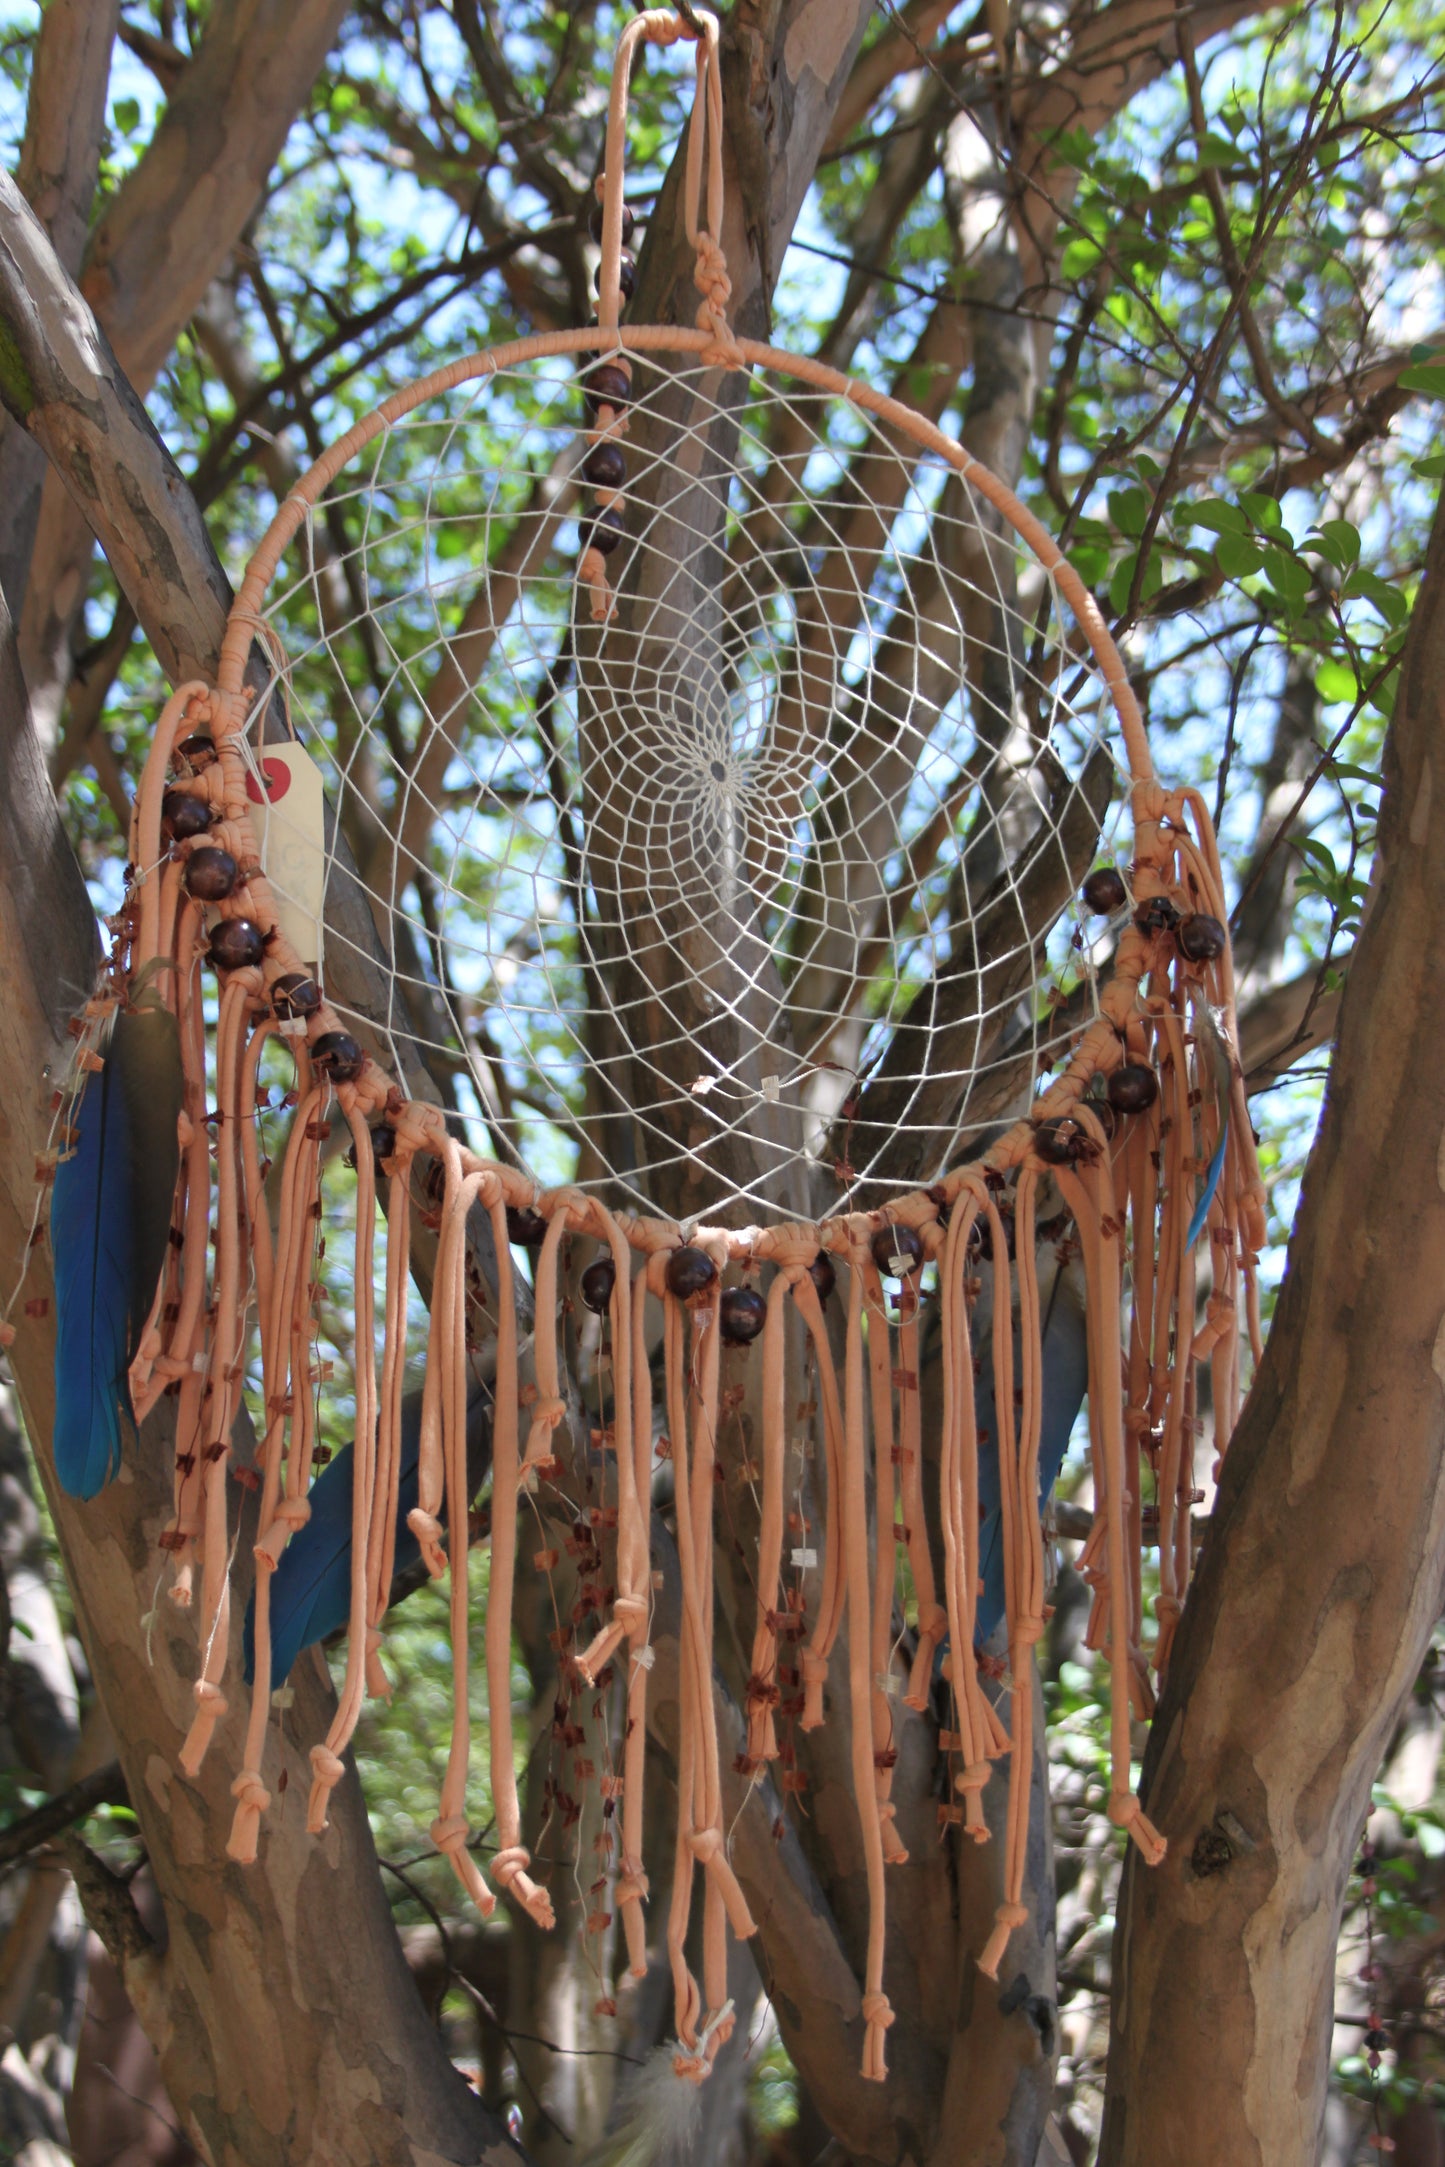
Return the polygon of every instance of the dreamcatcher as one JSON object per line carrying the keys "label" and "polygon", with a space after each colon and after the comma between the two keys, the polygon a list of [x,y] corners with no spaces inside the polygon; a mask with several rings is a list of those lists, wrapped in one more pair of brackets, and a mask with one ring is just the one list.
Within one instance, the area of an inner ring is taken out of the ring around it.
{"label": "dreamcatcher", "polygon": [[[696,329],[618,322],[633,277],[622,183],[626,85],[636,45],[696,34],[668,13],[631,22],[614,73],[600,228],[599,323],[471,356],[396,394],[328,451],[280,507],[233,608],[216,683],[183,684],[163,709],[135,805],[129,886],[109,978],[83,1017],[54,1173],[62,1483],[88,1496],[116,1470],[126,1413],[177,1400],[171,1597],[197,1613],[202,1661],[181,1767],[194,1774],[226,1709],[233,1432],[258,1335],[256,1582],[231,1857],[252,1860],[266,1812],[267,1711],[297,1647],[345,1620],[348,1657],[335,1722],[313,1751],[309,1825],[319,1830],[365,1695],[386,1691],[381,1632],[401,1552],[450,1577],[457,1720],[433,1837],[483,1911],[494,1903],[467,1837],[467,1558],[477,1436],[490,1428],[492,1569],[485,1631],[499,1887],[546,1926],[553,1911],[522,1845],[508,1708],[520,1499],[553,1483],[568,1422],[562,1288],[576,1284],[609,1353],[592,1451],[609,1473],[589,1530],[597,1621],[561,1638],[578,1678],[624,1681],[616,1899],[632,1971],[645,1965],[643,1782],[660,1462],[668,1458],[681,1604],[678,1840],[668,1923],[680,2073],[701,2078],[729,2029],[725,1934],[754,1931],[723,1829],[712,1646],[715,1489],[723,1399],[755,1393],[758,1536],[745,1772],[802,1787],[790,1741],[846,1708],[872,1915],[862,2002],[865,2073],[884,2076],[886,1868],[904,1855],[891,1797],[896,1704],[940,1711],[950,1825],[983,1839],[980,1791],[1013,1737],[1004,1900],[981,1964],[992,1975],[1023,1909],[1033,1654],[1047,1614],[1040,1507],[1086,1399],[1096,1520],[1081,1560],[1112,1679],[1113,1816],[1153,1862],[1164,1848],[1129,1787],[1129,1715],[1147,1715],[1188,1581],[1201,1363],[1221,1450],[1236,1419],[1240,1305],[1258,1351],[1253,1272],[1262,1200],[1238,1059],[1220,862],[1202,798],[1156,781],[1135,699],[1092,599],[1032,516],[933,423],[861,382],[735,336],[728,326],[716,24],[702,22],[684,204],[701,299]],[[317,1193],[327,1134],[342,1121],[355,1156],[355,1444],[318,1474]],[[294,1112],[277,1173],[258,1147],[258,1079],[279,1048],[294,1064]],[[424,1394],[403,1405],[408,1277],[420,1253],[432,1287]],[[460,1117],[402,1087],[418,1044],[447,1064]],[[1118,772],[1133,833],[1067,907],[1098,850]],[[919,1385],[925,1324],[942,1345],[942,1420],[926,1436]],[[1150,1484],[1160,1592],[1147,1646],[1141,1564]],[[520,1345],[516,1251],[531,1250],[536,1334]],[[1007,1620],[1006,1722],[980,1651]],[[685,1953],[697,1872],[704,1880],[702,1985]],[[340,859],[341,829],[372,841],[359,868]],[[495,1354],[490,1386],[475,1359],[480,1316]]]}

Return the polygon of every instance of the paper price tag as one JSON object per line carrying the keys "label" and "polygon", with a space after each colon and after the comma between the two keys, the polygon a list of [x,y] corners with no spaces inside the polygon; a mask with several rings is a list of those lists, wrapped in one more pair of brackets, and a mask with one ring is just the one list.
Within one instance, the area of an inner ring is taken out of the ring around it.
{"label": "paper price tag", "polygon": [[279,925],[302,959],[319,974],[323,960],[323,921],[326,879],[324,787],[320,771],[303,746],[292,742],[264,745],[258,756],[259,775],[248,772],[246,789],[257,834],[262,868],[275,896]]}

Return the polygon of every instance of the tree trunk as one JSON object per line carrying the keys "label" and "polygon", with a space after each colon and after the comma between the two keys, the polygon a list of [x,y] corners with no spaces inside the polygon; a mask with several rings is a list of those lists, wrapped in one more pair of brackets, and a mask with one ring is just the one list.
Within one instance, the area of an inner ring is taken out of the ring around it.
{"label": "tree trunk", "polygon": [[1445,998],[1445,789],[1433,773],[1445,740],[1445,513],[1437,516],[1385,748],[1385,791],[1370,908],[1342,1004],[1338,1047],[1270,1342],[1230,1453],[1145,1761],[1143,1798],[1171,1847],[1157,1872],[1127,1863],[1113,1984],[1113,2030],[1101,2161],[1108,2167],[1228,2160],[1231,2167],[1314,2167],[1321,2135],[1332,2015],[1333,1955],[1349,1868],[1384,1749],[1440,1613],[1445,1514],[1445,1073],[1440,1057]]}

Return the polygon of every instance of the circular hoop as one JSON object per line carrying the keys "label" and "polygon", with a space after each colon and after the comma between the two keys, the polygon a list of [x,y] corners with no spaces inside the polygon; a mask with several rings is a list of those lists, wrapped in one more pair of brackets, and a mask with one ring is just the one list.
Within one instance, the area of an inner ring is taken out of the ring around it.
{"label": "circular hoop", "polygon": [[[596,325],[528,337],[466,356],[405,387],[358,422],[317,460],[287,496],[251,558],[229,616],[219,664],[218,687],[222,693],[240,694],[252,640],[261,624],[260,605],[285,550],[328,486],[362,450],[393,424],[444,392],[531,360],[592,352],[705,354],[711,343],[707,332],[680,326],[622,327],[615,337]],[[767,370],[859,407],[945,461],[999,513],[1059,587],[1084,634],[1119,720],[1127,766],[1134,784],[1153,782],[1154,770],[1143,719],[1120,653],[1087,586],[1038,520],[1004,483],[934,424],[902,402],[820,362],[741,337],[735,344],[742,365]]]}

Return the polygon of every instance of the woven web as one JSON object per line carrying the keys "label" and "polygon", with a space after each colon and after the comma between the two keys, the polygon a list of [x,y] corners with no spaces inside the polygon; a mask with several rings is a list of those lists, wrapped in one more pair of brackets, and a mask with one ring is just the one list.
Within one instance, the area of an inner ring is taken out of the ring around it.
{"label": "woven web", "polygon": [[387,429],[340,474],[299,532],[266,599],[293,728],[321,762],[387,958],[390,1032],[422,1045],[477,1149],[684,1219],[813,1216],[936,1177],[985,1123],[1016,1114],[1060,1051],[1060,997],[1076,1023],[1092,1014],[1089,964],[1068,906],[1120,799],[1101,682],[1045,571],[953,470],[851,404],[757,371],[747,378],[633,354],[622,543],[608,561],[616,612],[599,626],[576,579],[588,425],[572,361],[535,362],[454,388]]}

